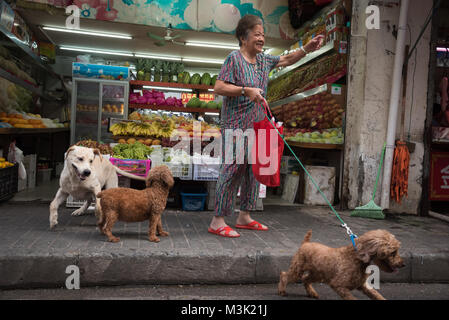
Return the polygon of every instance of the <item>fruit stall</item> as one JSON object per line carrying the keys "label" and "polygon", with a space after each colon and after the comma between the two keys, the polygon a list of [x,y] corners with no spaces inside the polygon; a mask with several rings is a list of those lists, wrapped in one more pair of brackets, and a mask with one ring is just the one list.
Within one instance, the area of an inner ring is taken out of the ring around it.
{"label": "fruit stall", "polygon": [[[170,196],[180,205],[180,194],[187,188],[199,187],[198,192],[212,195],[219,168],[216,151],[211,147],[220,137],[220,116],[223,98],[214,94],[213,88],[224,59],[236,46],[212,48],[207,46],[197,49],[167,39],[179,30],[167,29],[167,35],[156,42],[146,32],[156,33],[161,31],[150,26],[129,25],[125,28],[131,35],[128,40],[107,38],[103,41],[98,35],[71,34],[73,45],[66,44],[68,36],[56,28],[64,29],[66,16],[57,10],[54,16],[43,11],[38,21],[33,9],[13,5],[8,1],[0,0],[3,10],[0,20],[0,34],[5,45],[0,47],[0,147],[6,164],[11,148],[17,147],[23,154],[23,164],[28,174],[25,182],[18,179],[17,190],[27,192],[34,189],[36,185],[57,186],[58,177],[62,169],[66,150],[73,144],[99,149],[103,156],[124,170],[145,176],[149,167],[164,164],[169,166],[177,182]],[[282,30],[282,39],[266,37],[266,45],[274,50],[274,56],[289,50],[296,50],[318,34],[326,35],[326,42],[320,50],[311,53],[293,66],[272,70],[266,97],[277,120],[284,122],[286,139],[306,165],[333,166],[337,168],[337,182],[341,173],[344,135],[347,59],[348,1],[334,1],[299,24],[298,29],[287,36]],[[291,181],[300,178],[299,169],[286,151],[282,160],[283,181],[279,190],[270,193],[275,196],[292,188]],[[92,24],[91,29],[116,30],[112,37],[123,32],[121,23],[82,19]],[[203,42],[209,42],[210,34],[185,30],[184,37],[203,37]],[[120,177],[120,185],[141,188],[139,182]],[[230,44],[236,42],[233,34],[219,34]],[[67,206],[80,206],[78,200],[68,198]],[[17,166],[10,166],[8,173],[19,172]],[[49,22],[59,24],[58,28],[45,26]],[[98,50],[84,47],[95,47],[93,39],[97,40]],[[260,197],[265,197],[266,188],[262,188]],[[202,140],[191,139],[201,133]],[[209,210],[213,199],[207,201]]]}
{"label": "fruit stall", "polygon": [[[310,20],[305,22],[298,32],[299,41],[290,47],[290,51],[296,50],[317,35],[323,34],[326,40],[321,48],[309,54],[295,64],[288,67],[272,70],[268,87],[267,98],[271,109],[277,120],[284,122],[284,135],[287,142],[304,165],[320,168],[320,172],[328,172],[329,177],[335,176],[336,179],[321,179],[319,187],[323,189],[331,189],[329,199],[334,199],[336,204],[341,197],[342,183],[345,122],[346,96],[347,53],[348,43],[350,4],[346,1],[336,1],[314,15]],[[284,147],[284,155],[281,165],[281,171],[283,180],[282,187],[272,191],[290,202],[308,203],[303,191],[307,189],[307,180],[302,173],[302,169],[288,149]],[[308,204],[325,204],[324,200],[317,199]]]}

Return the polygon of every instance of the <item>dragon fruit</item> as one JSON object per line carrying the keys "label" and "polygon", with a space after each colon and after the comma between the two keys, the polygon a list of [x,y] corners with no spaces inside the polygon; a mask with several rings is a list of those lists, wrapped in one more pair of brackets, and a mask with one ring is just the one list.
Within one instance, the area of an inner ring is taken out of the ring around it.
{"label": "dragon fruit", "polygon": [[140,96],[138,97],[136,102],[139,104],[146,104],[147,102],[147,98],[144,96]]}
{"label": "dragon fruit", "polygon": [[175,98],[170,97],[165,100],[167,106],[174,106],[175,104]]}
{"label": "dragon fruit", "polygon": [[166,102],[164,98],[160,97],[156,98],[156,104],[159,105],[166,105]]}
{"label": "dragon fruit", "polygon": [[156,103],[156,99],[152,97],[150,97],[148,98],[146,103],[150,105],[155,105]]}

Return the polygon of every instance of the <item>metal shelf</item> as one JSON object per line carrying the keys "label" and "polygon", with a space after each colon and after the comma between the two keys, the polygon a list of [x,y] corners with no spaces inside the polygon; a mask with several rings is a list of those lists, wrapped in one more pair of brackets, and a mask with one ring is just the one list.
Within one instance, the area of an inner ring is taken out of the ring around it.
{"label": "metal shelf", "polygon": [[[124,98],[107,98],[103,97],[102,101],[105,102],[123,103],[124,103]],[[99,98],[97,97],[91,97],[85,96],[87,97],[79,97],[81,96],[77,97],[78,101],[91,101],[98,102],[99,100]]]}
{"label": "metal shelf", "polygon": [[304,99],[304,98],[315,95],[328,90],[328,86],[329,85],[325,84],[318,87],[302,92],[274,102],[271,102],[270,105],[271,108],[275,108],[291,102],[293,102]]}
{"label": "metal shelf", "polygon": [[313,143],[307,143],[295,142],[287,140],[287,141],[290,146],[302,148],[322,149],[335,150],[342,150],[344,146],[343,144],[333,144]]}
{"label": "metal shelf", "polygon": [[4,78],[9,81],[19,85],[37,95],[41,96],[43,95],[41,89],[11,73],[1,68],[0,69],[0,77]]}
{"label": "metal shelf", "polygon": [[327,44],[318,50],[317,50],[306,55],[305,57],[294,64],[285,68],[278,72],[274,73],[272,77],[270,77],[269,81],[272,81],[284,75],[290,71],[309,63],[310,62],[321,56],[333,51],[335,48],[336,43],[337,42],[333,41]]}
{"label": "metal shelf", "polygon": [[62,78],[58,75],[48,66],[40,59],[40,57],[33,52],[30,47],[27,46],[24,42],[19,39],[13,34],[7,30],[5,28],[3,25],[0,25],[0,32],[3,34],[13,42],[17,47],[21,49],[21,51],[31,58],[35,65],[39,66],[42,69],[47,72],[54,77],[58,79]]}
{"label": "metal shelf", "polygon": [[134,109],[143,109],[160,110],[176,112],[180,112],[193,113],[191,112],[203,113],[207,112],[220,113],[222,109],[218,109],[196,108],[177,107],[169,106],[151,105],[137,104],[129,104],[129,108]]}
{"label": "metal shelf", "polygon": [[63,127],[65,128],[0,128],[0,135],[19,134],[28,134],[47,133],[52,133],[68,131],[71,129],[67,127]]}
{"label": "metal shelf", "polygon": [[133,80],[135,81],[130,81],[130,85],[147,86],[161,87],[176,88],[192,89],[197,90],[203,90],[207,91],[209,89],[213,89],[214,87],[215,86],[197,84],[199,85],[168,82],[157,82],[145,81]]}

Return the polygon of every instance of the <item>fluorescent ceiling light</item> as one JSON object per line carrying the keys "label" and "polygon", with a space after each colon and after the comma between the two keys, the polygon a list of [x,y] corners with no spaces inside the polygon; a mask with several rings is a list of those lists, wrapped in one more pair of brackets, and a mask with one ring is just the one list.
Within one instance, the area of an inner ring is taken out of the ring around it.
{"label": "fluorescent ceiling light", "polygon": [[194,91],[192,89],[178,88],[165,87],[149,86],[143,86],[144,89],[155,89],[160,90],[175,91],[186,92],[190,92]]}
{"label": "fluorescent ceiling light", "polygon": [[108,33],[93,31],[78,29],[73,29],[56,27],[46,26],[42,26],[42,29],[47,30],[55,31],[59,32],[63,32],[80,34],[92,36],[105,37],[123,39],[133,39],[132,36],[123,34],[118,34]]}
{"label": "fluorescent ceiling light", "polygon": [[186,40],[185,45],[188,46],[206,47],[215,48],[225,49],[238,50],[240,47],[238,45],[226,44],[210,43],[198,42],[193,42],[187,41]]}
{"label": "fluorescent ceiling light", "polygon": [[212,115],[216,116],[221,115],[219,113],[207,112],[205,112],[205,115]]}
{"label": "fluorescent ceiling light", "polygon": [[196,58],[182,58],[182,61],[189,62],[197,62],[201,63],[216,64],[223,64],[224,60],[212,60]]}
{"label": "fluorescent ceiling light", "polygon": [[449,50],[449,48],[439,47],[436,48],[437,52],[448,52]]}
{"label": "fluorescent ceiling light", "polygon": [[135,53],[134,55],[135,57],[144,58],[155,59],[166,60],[181,61],[182,59],[181,57],[169,56],[164,56],[152,55],[141,53]]}
{"label": "fluorescent ceiling light", "polygon": [[94,53],[111,55],[115,55],[124,56],[133,57],[133,55],[132,53],[113,51],[108,51],[95,49],[83,48],[69,47],[65,46],[61,46],[60,49],[62,50],[77,51],[89,53]]}

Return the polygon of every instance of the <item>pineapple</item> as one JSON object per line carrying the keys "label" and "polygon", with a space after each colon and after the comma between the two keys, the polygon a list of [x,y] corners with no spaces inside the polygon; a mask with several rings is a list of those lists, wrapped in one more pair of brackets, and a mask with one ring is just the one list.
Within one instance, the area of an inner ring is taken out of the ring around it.
{"label": "pineapple", "polygon": [[137,62],[136,66],[137,72],[137,80],[143,81],[145,77],[144,72],[145,74],[144,68],[145,70],[145,61],[142,59],[138,59]]}
{"label": "pineapple", "polygon": [[149,59],[148,58],[145,62],[145,81],[151,81],[151,70],[153,66],[153,60]]}
{"label": "pineapple", "polygon": [[170,76],[170,69],[171,63],[168,61],[164,61],[162,65],[162,69],[163,73],[162,78],[162,82],[169,82]]}
{"label": "pineapple", "polygon": [[161,70],[163,63],[162,61],[158,60],[156,60],[154,64],[154,82],[161,82]]}
{"label": "pineapple", "polygon": [[177,75],[177,81],[178,83],[182,83],[182,77],[184,70],[184,64],[181,62],[177,63],[176,64],[176,70],[175,68]]}

